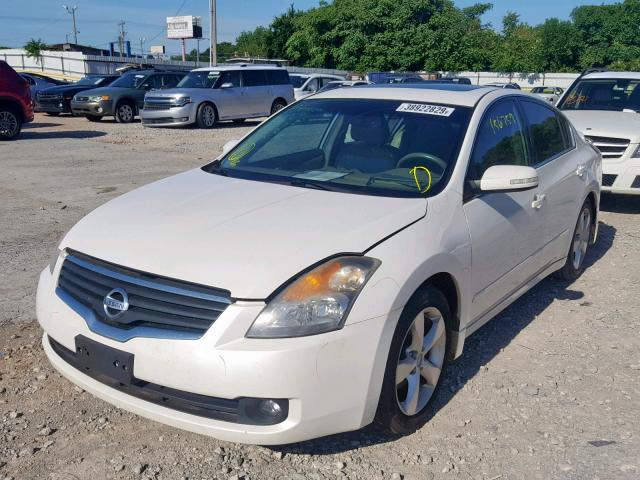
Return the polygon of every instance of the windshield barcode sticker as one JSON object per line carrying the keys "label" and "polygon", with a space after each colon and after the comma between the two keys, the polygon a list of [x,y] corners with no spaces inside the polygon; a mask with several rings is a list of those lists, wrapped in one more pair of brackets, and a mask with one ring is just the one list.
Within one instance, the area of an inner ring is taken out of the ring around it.
{"label": "windshield barcode sticker", "polygon": [[433,105],[423,104],[403,103],[398,107],[396,111],[401,112],[417,113],[429,115],[433,115],[449,117],[456,109],[448,107]]}

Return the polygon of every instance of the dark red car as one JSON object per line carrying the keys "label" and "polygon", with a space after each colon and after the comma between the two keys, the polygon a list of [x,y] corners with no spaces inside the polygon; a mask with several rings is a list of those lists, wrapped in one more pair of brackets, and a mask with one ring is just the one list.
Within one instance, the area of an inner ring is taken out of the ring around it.
{"label": "dark red car", "polygon": [[28,83],[21,77],[4,61],[0,61],[0,140],[11,140],[17,137],[21,130],[23,123],[31,122],[34,118],[32,100]]}

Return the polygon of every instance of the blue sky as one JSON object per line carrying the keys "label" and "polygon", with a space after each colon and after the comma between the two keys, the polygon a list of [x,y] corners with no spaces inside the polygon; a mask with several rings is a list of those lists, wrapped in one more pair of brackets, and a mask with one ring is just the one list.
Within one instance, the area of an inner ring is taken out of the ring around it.
{"label": "blue sky", "polygon": [[[117,39],[117,23],[122,19],[127,22],[125,29],[134,49],[139,51],[140,37],[146,37],[145,49],[154,44],[164,44],[169,52],[178,52],[179,42],[166,40],[164,26],[166,16],[178,14],[207,16],[208,0],[25,0],[18,2],[0,1],[0,39],[0,45],[23,46],[31,37],[40,38],[49,43],[65,42],[65,34],[72,33],[72,18],[61,6],[66,1],[78,6],[77,17],[80,43],[107,48],[109,42]],[[218,0],[218,20],[219,40],[233,41],[241,31],[268,24],[274,16],[286,10],[292,0]],[[510,9],[521,14],[522,20],[533,24],[538,23],[551,16],[568,18],[573,7],[584,4],[616,3],[614,0],[493,0],[494,8],[484,19],[499,29],[502,16]],[[318,0],[295,0],[295,8],[304,9],[318,4]],[[454,0],[460,8],[471,5],[481,0]],[[195,41],[188,43],[188,48],[195,48]],[[208,26],[204,35],[208,37]]]}

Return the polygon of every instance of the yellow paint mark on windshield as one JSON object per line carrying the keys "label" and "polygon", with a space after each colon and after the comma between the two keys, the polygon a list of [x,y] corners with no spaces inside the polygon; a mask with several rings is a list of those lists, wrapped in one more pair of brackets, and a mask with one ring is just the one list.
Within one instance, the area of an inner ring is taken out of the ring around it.
{"label": "yellow paint mark on windshield", "polygon": [[[421,166],[416,166],[410,170],[415,182],[418,189],[420,193],[425,193],[431,188],[432,184],[432,175],[430,171],[427,167]],[[423,187],[418,176],[418,171],[421,170],[426,172],[428,180],[427,186]]]}
{"label": "yellow paint mark on windshield", "polygon": [[490,118],[489,121],[494,135],[501,131],[503,129],[516,124],[516,119],[513,113],[509,113],[504,115],[499,115],[495,117]]}
{"label": "yellow paint mark on windshield", "polygon": [[255,143],[251,143],[238,149],[238,150],[229,155],[228,160],[231,166],[235,167],[239,164],[241,159],[255,149]]}

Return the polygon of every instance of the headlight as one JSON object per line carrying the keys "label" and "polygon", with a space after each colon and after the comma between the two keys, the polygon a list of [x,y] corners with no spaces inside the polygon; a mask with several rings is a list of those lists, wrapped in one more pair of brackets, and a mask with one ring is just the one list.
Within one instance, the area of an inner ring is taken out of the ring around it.
{"label": "headlight", "polygon": [[175,100],[176,105],[180,106],[181,107],[192,102],[192,99],[189,97],[182,97]]}
{"label": "headlight", "polygon": [[98,95],[88,96],[89,101],[92,102],[108,101],[111,98],[107,95],[103,95],[103,96]]}
{"label": "headlight", "polygon": [[330,260],[308,272],[303,274],[271,300],[252,325],[246,336],[250,338],[279,338],[307,336],[332,331],[341,328],[350,309],[361,290],[380,264],[379,260],[367,257],[345,256]]}
{"label": "headlight", "polygon": [[640,158],[640,143],[636,148],[633,154],[632,153],[632,158]]}
{"label": "headlight", "polygon": [[56,264],[58,260],[62,253],[62,252],[57,246],[55,250],[55,251],[52,255],[49,264],[49,270],[51,274],[53,274]]}

